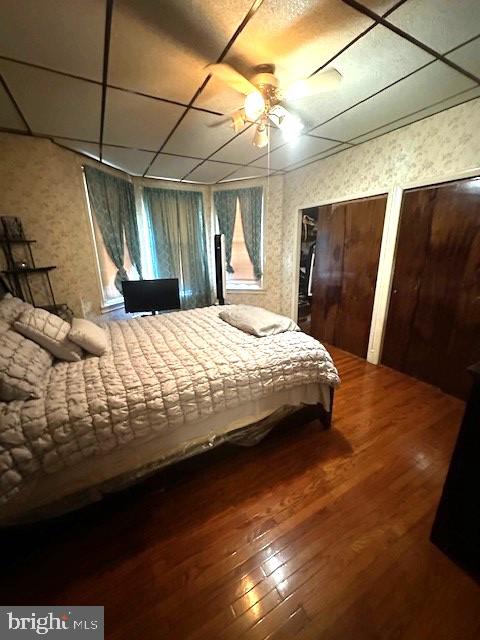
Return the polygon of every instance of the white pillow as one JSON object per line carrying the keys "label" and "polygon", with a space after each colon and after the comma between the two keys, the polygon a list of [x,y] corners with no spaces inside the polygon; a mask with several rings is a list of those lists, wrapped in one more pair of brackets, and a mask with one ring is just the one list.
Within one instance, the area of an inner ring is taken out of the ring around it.
{"label": "white pillow", "polygon": [[24,310],[33,309],[32,305],[23,301],[22,300],[7,293],[0,301],[0,318],[11,325],[20,315]]}
{"label": "white pillow", "polygon": [[52,363],[52,356],[40,346],[29,340],[10,328],[6,322],[0,320],[0,400],[4,401],[19,400],[25,400],[31,398],[40,398],[48,380],[48,373]]}
{"label": "white pillow", "polygon": [[70,324],[65,321],[61,318],[43,309],[33,308],[23,312],[18,319],[13,325],[14,329],[26,337],[32,340],[46,349],[58,359],[72,362],[81,360],[82,355],[82,349],[68,339],[68,334],[70,330]]}
{"label": "white pillow", "polygon": [[220,318],[231,325],[245,332],[258,337],[262,337],[282,333],[288,331],[301,331],[296,323],[288,317],[276,314],[263,308],[246,305],[232,305],[227,307],[218,314]]}
{"label": "white pillow", "polygon": [[107,346],[107,342],[105,330],[101,327],[90,321],[85,319],[73,318],[68,338],[77,345],[81,347],[87,352],[100,357],[105,351]]}

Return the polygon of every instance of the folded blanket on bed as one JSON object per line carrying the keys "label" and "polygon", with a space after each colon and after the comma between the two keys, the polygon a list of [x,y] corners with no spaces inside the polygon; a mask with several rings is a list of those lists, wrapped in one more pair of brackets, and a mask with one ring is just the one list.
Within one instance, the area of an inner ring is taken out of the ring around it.
{"label": "folded blanket on bed", "polygon": [[288,317],[274,313],[263,308],[249,305],[233,305],[228,306],[219,313],[220,318],[231,325],[249,334],[259,337],[274,335],[288,331],[301,331],[296,323]]}

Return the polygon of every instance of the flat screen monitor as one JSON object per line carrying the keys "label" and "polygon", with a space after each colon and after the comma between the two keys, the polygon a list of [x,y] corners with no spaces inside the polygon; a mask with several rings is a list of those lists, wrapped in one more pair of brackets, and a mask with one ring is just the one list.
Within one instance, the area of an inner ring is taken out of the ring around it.
{"label": "flat screen monitor", "polygon": [[135,312],[153,312],[180,309],[179,280],[173,279],[137,280],[139,281],[130,280],[122,282],[125,310],[130,313]]}

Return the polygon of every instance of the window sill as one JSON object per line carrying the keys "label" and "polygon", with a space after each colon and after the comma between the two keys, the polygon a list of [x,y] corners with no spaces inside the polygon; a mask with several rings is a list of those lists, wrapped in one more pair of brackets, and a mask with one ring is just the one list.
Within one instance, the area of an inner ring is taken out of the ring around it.
{"label": "window sill", "polygon": [[227,284],[226,289],[226,293],[264,293],[265,291],[263,285],[243,283],[239,282],[238,284]]}
{"label": "window sill", "polygon": [[118,310],[123,308],[124,306],[124,302],[123,297],[119,297],[104,303],[101,308],[101,313],[103,314]]}

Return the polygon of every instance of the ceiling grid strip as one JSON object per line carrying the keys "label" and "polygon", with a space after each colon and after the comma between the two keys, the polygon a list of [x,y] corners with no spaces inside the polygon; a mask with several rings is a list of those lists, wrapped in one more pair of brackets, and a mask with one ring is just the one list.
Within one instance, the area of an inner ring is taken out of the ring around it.
{"label": "ceiling grid strip", "polygon": [[[232,36],[216,61],[217,64],[221,63],[236,40],[248,23],[253,17],[265,0],[254,0],[253,4]],[[191,107],[207,85],[211,77],[209,73],[195,93],[185,111],[179,119],[154,157],[144,172],[143,176],[144,178],[160,153],[185,117]]]}
{"label": "ceiling grid strip", "polygon": [[[98,86],[103,86],[103,82],[86,77],[62,71],[46,66],[24,61],[4,55],[0,55],[0,60],[2,60],[45,71],[65,77],[86,82]],[[167,98],[158,96],[112,84],[107,82],[106,87],[127,93],[132,94],[173,105],[183,107],[189,106],[185,103]],[[208,113],[213,115],[224,116],[224,113],[203,107],[195,106],[190,107],[197,111]]]}
{"label": "ceiling grid strip", "polygon": [[[214,155],[227,146],[234,140],[242,135],[248,131],[252,127],[254,123],[251,123],[241,131],[236,134],[217,149],[214,150],[210,155],[205,158],[194,167],[186,174],[182,177],[181,181],[185,179],[198,168],[208,161],[212,161],[211,159],[213,155]],[[249,164],[241,166],[255,166],[249,163]],[[227,164],[234,164],[236,163],[224,162]]]}
{"label": "ceiling grid strip", "polygon": [[114,0],[106,0],[106,16],[105,25],[104,48],[103,62],[102,81],[101,111],[100,116],[100,127],[99,150],[99,160],[102,161],[103,155],[103,143],[105,119],[106,99],[109,61],[111,28],[113,11],[113,4]]}
{"label": "ceiling grid strip", "polygon": [[[375,20],[372,24],[343,47],[332,57],[310,74],[310,78],[330,64],[353,45],[368,33],[378,24]],[[253,167],[255,162],[267,156],[274,151],[285,146],[285,144],[283,144],[269,150],[267,153],[262,155],[245,165],[246,167],[251,166]],[[205,161],[208,160],[241,134],[245,133],[247,129],[243,129],[240,133],[236,135],[212,153]],[[408,0],[400,0],[383,15],[386,16],[398,8]],[[185,179],[202,164],[201,162],[182,178],[183,181]],[[302,135],[307,135],[320,124],[316,125],[308,131]],[[229,174],[220,180],[224,180],[233,174]],[[343,141],[334,140],[335,142],[342,143]],[[320,136],[313,136],[311,137],[323,138]],[[329,140],[329,138],[325,138],[324,139]]]}
{"label": "ceiling grid strip", "polygon": [[[330,122],[340,116],[352,110],[358,106],[368,101],[372,98],[380,94],[406,79],[414,75],[420,71],[438,61],[437,59],[434,59],[386,86],[338,113],[333,116],[309,129],[304,135],[316,136],[312,132],[316,129]],[[479,34],[456,46],[445,53],[445,55],[449,55],[458,49],[480,38]],[[431,104],[417,111],[420,112],[427,108],[440,104],[450,99],[455,96],[449,96],[447,99]],[[286,142],[269,151],[272,152],[284,147]],[[344,144],[350,144],[355,146],[355,142],[350,142],[353,138],[349,140],[341,141]],[[413,112],[401,117],[399,120],[414,114],[418,112]],[[269,154],[264,154],[255,160],[257,161]],[[369,131],[362,133],[363,136],[371,132]],[[392,123],[388,123],[381,126],[387,126]],[[288,172],[288,166],[284,169]],[[480,79],[476,81],[480,83]]]}
{"label": "ceiling grid strip", "polygon": [[25,126],[27,130],[29,135],[32,135],[32,131],[23,113],[8,86],[2,74],[0,74],[0,83],[3,87],[18,114]]}
{"label": "ceiling grid strip", "polygon": [[[282,171],[287,174],[315,163],[321,160],[327,159],[327,158],[340,153],[348,149],[341,149],[334,153],[325,156],[321,158],[316,158],[304,164],[299,164],[299,166],[295,166],[291,165]],[[377,136],[368,139],[357,144],[352,144],[351,149],[356,148],[362,145],[382,137],[383,133],[382,133]],[[474,100],[478,100],[478,95],[473,97],[460,104],[466,104]],[[402,129],[404,125],[400,125],[400,126],[390,130],[387,132],[390,133]],[[431,116],[432,114],[423,117],[409,124],[420,122],[425,119]],[[425,108],[413,113],[408,115],[414,115],[424,110],[430,108],[425,106]],[[453,105],[441,111],[447,111],[452,108],[460,105]],[[435,106],[435,104],[440,104],[446,101],[443,100],[439,102],[429,106]],[[393,121],[388,124],[392,124],[397,121]],[[369,132],[366,134],[361,134],[366,136]],[[388,126],[387,124],[383,126]],[[459,92],[462,93],[464,92]],[[407,117],[409,116],[404,116]],[[376,130],[371,130],[374,131]]]}
{"label": "ceiling grid strip", "polygon": [[367,16],[375,20],[380,24],[421,49],[434,57],[453,69],[480,85],[480,78],[474,74],[463,68],[447,58],[442,54],[409,34],[384,18],[358,2],[357,0],[341,0],[346,4]]}
{"label": "ceiling grid strip", "polygon": [[[108,85],[108,61],[110,46],[110,35],[114,0],[106,0],[106,17],[102,82],[1,55],[0,59],[36,68],[102,86],[102,97],[100,131],[99,141],[89,141],[57,136],[34,134],[31,129],[4,78],[0,75],[0,81],[30,135],[49,139],[54,142],[53,138],[100,145],[100,159],[102,159],[106,98],[107,89],[111,88],[183,107],[184,111],[160,148],[153,157],[143,175],[145,177],[157,157],[162,155],[199,160],[198,164],[180,180],[185,179],[206,161],[243,167],[260,168],[255,164],[269,154],[264,154],[246,164],[212,159],[213,156],[249,129],[251,125],[233,136],[206,158],[161,152],[190,109],[223,116],[220,112],[200,107],[195,107],[194,103],[210,80],[210,74],[203,81],[188,104],[151,95],[114,85]],[[431,61],[335,115],[325,121],[310,128],[304,135],[315,138],[356,146],[354,140],[377,130],[373,129],[348,140],[339,141],[315,135],[314,130],[367,101],[437,61],[440,61],[479,85],[480,78],[452,61],[445,56],[477,39],[480,35],[472,37],[443,54],[438,52],[385,19],[407,0],[400,0],[381,16],[356,0],[341,0],[347,5],[373,20],[375,22],[353,39],[336,54],[310,75],[315,75],[333,62],[336,58],[379,24],[383,26],[435,58]],[[261,6],[264,0],[256,0],[234,33],[218,58],[217,63],[222,61],[242,31]],[[459,93],[401,117],[376,129],[382,129],[403,119],[445,102],[465,92]],[[289,170],[288,164],[282,171],[290,172],[319,160],[312,160]],[[113,145],[108,146],[134,150],[133,146]],[[270,151],[274,151],[286,145],[282,143]],[[323,154],[311,154],[305,160]],[[0,131],[13,132],[9,129],[0,128]],[[234,171],[220,180],[226,180]],[[331,154],[341,153],[344,149]]]}

